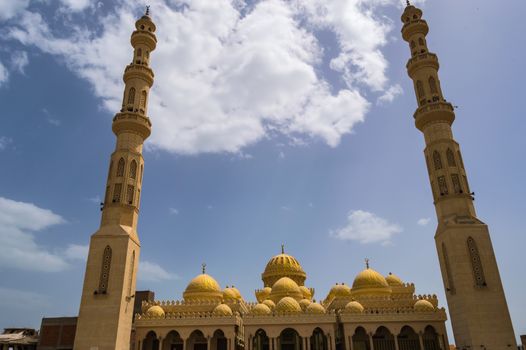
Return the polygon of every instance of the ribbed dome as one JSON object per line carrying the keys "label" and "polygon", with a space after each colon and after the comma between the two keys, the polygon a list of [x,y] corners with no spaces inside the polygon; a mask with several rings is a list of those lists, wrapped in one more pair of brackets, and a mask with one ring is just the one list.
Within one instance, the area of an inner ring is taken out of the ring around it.
{"label": "ribbed dome", "polygon": [[367,268],[359,273],[354,280],[352,288],[352,296],[386,296],[390,295],[392,291],[389,285],[386,280],[381,274],[374,270],[369,268]]}
{"label": "ribbed dome", "polygon": [[299,300],[303,299],[303,295],[296,282],[291,279],[287,277],[282,277],[272,286],[272,290],[269,297],[272,301],[277,302],[285,297],[291,297],[295,299],[295,300]]}
{"label": "ribbed dome", "polygon": [[390,286],[402,286],[403,284],[403,282],[397,275],[393,274],[390,272],[385,278],[387,282]]}
{"label": "ribbed dome", "polygon": [[238,300],[238,301],[242,300],[242,298],[241,294],[238,289],[233,286],[229,287],[228,287],[223,290],[223,298],[226,300]]}
{"label": "ribbed dome", "polygon": [[310,313],[323,314],[327,311],[325,309],[321,304],[314,302],[308,306],[306,310]]}
{"label": "ribbed dome", "polygon": [[152,306],[147,310],[146,315],[150,317],[164,317],[165,315],[165,313],[161,306],[155,305],[153,306]]}
{"label": "ribbed dome", "polygon": [[271,258],[267,264],[265,270],[262,275],[262,279],[266,288],[271,286],[282,277],[288,277],[292,279],[299,285],[303,285],[306,278],[306,275],[298,261],[293,256],[286,254],[283,251],[282,254],[277,255]]}
{"label": "ribbed dome", "polygon": [[421,299],[416,302],[414,306],[415,311],[420,312],[431,312],[435,310],[435,309],[432,303],[427,300]]}
{"label": "ribbed dome", "polygon": [[223,293],[220,286],[215,279],[207,274],[203,273],[194,278],[188,285],[183,293],[183,297],[185,301],[201,300],[216,300],[220,301],[223,297]]}
{"label": "ribbed dome", "polygon": [[301,286],[299,287],[303,295],[304,299],[312,300],[313,295],[312,294],[311,290],[305,286]]}
{"label": "ribbed dome", "polygon": [[310,300],[306,299],[301,299],[299,303],[303,311],[304,310],[312,303]]}
{"label": "ribbed dome", "polygon": [[258,315],[267,315],[271,314],[271,309],[266,304],[260,303],[261,304],[257,304],[251,311],[251,314]]}
{"label": "ribbed dome", "polygon": [[355,301],[350,301],[345,307],[345,312],[350,313],[362,313],[364,310],[364,308],[359,302]]}
{"label": "ribbed dome", "polygon": [[342,283],[343,284],[337,284],[333,286],[329,292],[328,298],[346,297],[350,297],[351,295],[351,288],[348,286]]}
{"label": "ribbed dome", "polygon": [[268,299],[262,302],[262,304],[267,305],[272,311],[276,306],[276,305],[272,300]]}
{"label": "ribbed dome", "polygon": [[290,297],[283,297],[277,304],[275,310],[279,312],[300,312],[302,311],[301,307],[297,301],[294,298]]}
{"label": "ribbed dome", "polygon": [[214,316],[232,316],[233,314],[232,310],[231,309],[228,305],[224,304],[220,304],[214,308],[213,313]]}

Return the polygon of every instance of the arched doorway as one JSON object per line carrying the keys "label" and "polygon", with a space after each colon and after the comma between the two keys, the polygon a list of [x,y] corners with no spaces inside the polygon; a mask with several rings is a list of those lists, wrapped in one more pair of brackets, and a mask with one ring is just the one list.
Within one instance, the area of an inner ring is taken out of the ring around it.
{"label": "arched doorway", "polygon": [[328,348],[328,342],[327,338],[324,333],[320,328],[316,328],[313,332],[312,336],[310,338],[310,349],[313,350],[327,350]]}
{"label": "arched doorway", "polygon": [[268,350],[270,349],[269,342],[269,337],[267,336],[265,331],[261,329],[257,330],[259,331],[256,331],[255,335],[253,338],[253,350]]}
{"label": "arched doorway", "polygon": [[279,350],[302,350],[302,343],[301,338],[297,332],[294,329],[288,328],[281,332],[279,339]]}
{"label": "arched doorway", "polygon": [[183,350],[183,340],[178,332],[174,330],[171,330],[167,335],[163,341],[163,350]]}
{"label": "arched doorway", "polygon": [[353,350],[371,350],[370,347],[370,342],[369,337],[367,333],[363,327],[358,327],[355,331],[354,335],[352,336]]}
{"label": "arched doorway", "polygon": [[395,350],[395,346],[394,337],[391,333],[386,327],[382,326],[376,330],[376,331],[373,336],[373,346],[375,350]]}
{"label": "arched doorway", "polygon": [[434,327],[430,326],[430,325],[425,328],[423,335],[424,350],[440,350],[440,345],[438,335],[434,328]]}
{"label": "arched doorway", "polygon": [[419,337],[417,333],[409,326],[404,326],[401,330],[400,335],[399,333],[398,338],[399,350],[421,350],[420,347]]}
{"label": "arched doorway", "polygon": [[153,331],[149,331],[143,341],[142,348],[142,350],[159,350],[159,341],[155,332]]}
{"label": "arched doorway", "polygon": [[206,338],[203,333],[199,330],[196,330],[192,332],[187,341],[187,349],[190,350],[209,350],[207,349],[208,345],[208,342]]}
{"label": "arched doorway", "polygon": [[228,348],[227,338],[225,336],[222,330],[216,330],[213,335],[211,343],[211,349],[208,350],[227,350]]}

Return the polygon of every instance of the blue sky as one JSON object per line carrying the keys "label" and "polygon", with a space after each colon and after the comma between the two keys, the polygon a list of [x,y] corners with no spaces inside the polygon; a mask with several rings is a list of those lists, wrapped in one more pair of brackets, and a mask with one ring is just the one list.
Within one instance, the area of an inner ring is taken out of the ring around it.
{"label": "blue sky", "polygon": [[[397,0],[197,1],[151,1],[153,17],[158,27],[159,44],[151,59],[157,77],[149,104],[154,131],[146,146],[144,180],[139,229],[142,246],[138,288],[155,290],[158,299],[179,299],[189,280],[199,273],[202,261],[222,286],[234,284],[247,300],[254,300],[253,291],[262,286],[260,275],[271,256],[279,253],[281,242],[301,263],[308,275],[307,285],[316,288],[315,298],[322,299],[335,282],[351,284],[355,275],[364,268],[364,258],[370,258],[372,267],[382,273],[395,272],[405,281],[415,283],[418,294],[438,294],[442,306],[446,306],[433,238],[436,221],[423,156],[424,140],[411,119],[416,105],[411,83],[404,68],[410,52],[399,35],[401,6]],[[111,132],[111,118],[118,109],[123,89],[121,75],[132,53],[128,38],[144,6],[130,0],[95,2],[88,0],[0,1],[0,23],[4,34],[0,40],[0,100],[2,104],[0,139],[0,276],[0,326],[39,326],[41,317],[77,315],[83,278],[85,248],[100,219],[99,202],[104,190],[108,161],[116,140]],[[489,225],[516,333],[526,334],[526,311],[523,248],[526,242],[520,222],[524,207],[524,159],[526,123],[522,114],[525,75],[523,38],[525,3],[521,1],[492,2],[443,0],[419,2],[431,29],[427,40],[431,51],[440,55],[442,87],[446,98],[458,106],[454,134],[461,146],[479,217]]]}

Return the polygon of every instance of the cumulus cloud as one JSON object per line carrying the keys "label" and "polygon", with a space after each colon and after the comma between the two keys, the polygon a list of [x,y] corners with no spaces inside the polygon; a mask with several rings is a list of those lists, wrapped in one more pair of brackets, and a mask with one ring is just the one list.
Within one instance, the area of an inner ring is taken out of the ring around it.
{"label": "cumulus cloud", "polygon": [[29,4],[29,0],[0,0],[0,20],[6,20],[11,18],[15,16],[27,8]]}
{"label": "cumulus cloud", "polygon": [[62,256],[49,251],[37,244],[33,233],[43,230],[54,225],[60,224],[66,222],[63,218],[49,210],[38,207],[32,203],[20,202],[0,197],[0,265],[4,268],[15,268],[25,270],[52,272],[60,271],[66,269],[68,265]]}
{"label": "cumulus cloud", "polygon": [[347,224],[345,226],[331,232],[332,236],[338,239],[345,240],[353,240],[364,244],[371,243],[377,243],[386,244],[390,243],[393,235],[402,232],[402,229],[399,225],[391,223],[373,213],[361,210],[354,210],[349,213],[347,220]]}
{"label": "cumulus cloud", "polygon": [[[243,148],[277,134],[287,135],[292,140],[320,140],[332,147],[337,146],[343,136],[351,133],[356,124],[362,122],[370,107],[370,102],[364,97],[367,93],[394,96],[389,90],[386,72],[388,65],[381,51],[392,28],[391,21],[377,14],[378,6],[399,5],[399,0],[270,0],[254,2],[246,0],[179,0],[175,1],[155,0],[150,3],[158,30],[158,48],[152,55],[153,68],[156,74],[156,82],[149,101],[149,113],[155,126],[148,145],[152,148],[183,154],[222,152],[242,153]],[[55,37],[54,22],[33,11],[24,10],[14,25],[7,32],[6,37],[61,58],[73,72],[89,82],[107,110],[113,112],[120,110],[123,87],[121,79],[124,66],[130,62],[132,53],[128,39],[139,10],[136,0],[119,0],[113,9],[107,8],[84,25],[79,21],[67,21],[63,36]],[[333,32],[337,40],[339,51],[334,57],[325,57],[325,44],[316,38],[316,33],[321,30]],[[319,67],[325,61],[342,76],[346,87],[338,88],[323,76]],[[83,9],[90,7],[87,0],[61,0],[72,8]]]}
{"label": "cumulus cloud", "polygon": [[423,226],[427,226],[431,220],[431,218],[422,218],[417,221],[417,223],[418,225]]}
{"label": "cumulus cloud", "polygon": [[7,82],[9,78],[9,73],[5,66],[0,61],[0,86],[1,86]]}
{"label": "cumulus cloud", "polygon": [[159,282],[169,280],[178,279],[177,275],[171,273],[167,271],[159,265],[155,263],[146,261],[140,261],[139,266],[137,279],[143,282]]}
{"label": "cumulus cloud", "polygon": [[70,244],[66,249],[64,253],[64,255],[67,259],[72,260],[77,260],[86,261],[88,256],[89,246],[87,245]]}
{"label": "cumulus cloud", "polygon": [[67,11],[76,12],[84,10],[88,7],[93,4],[93,0],[60,0],[61,4],[64,6]]}
{"label": "cumulus cloud", "polygon": [[392,102],[395,98],[403,93],[403,89],[402,88],[399,84],[395,84],[385,91],[385,93],[378,98],[377,103],[379,104],[383,104]]}
{"label": "cumulus cloud", "polygon": [[29,61],[28,57],[27,52],[23,51],[15,51],[11,56],[11,64],[13,68],[14,69],[19,72],[23,74],[25,73],[25,67],[28,65]]}

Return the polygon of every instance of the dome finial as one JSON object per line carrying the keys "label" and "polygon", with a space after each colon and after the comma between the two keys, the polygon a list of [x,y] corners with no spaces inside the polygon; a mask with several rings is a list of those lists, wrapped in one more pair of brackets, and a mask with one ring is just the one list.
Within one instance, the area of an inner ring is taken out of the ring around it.
{"label": "dome finial", "polygon": [[285,251],[284,248],[284,244],[281,244],[281,249],[283,255]]}
{"label": "dome finial", "polygon": [[149,16],[150,12],[150,5],[147,5],[146,8],[145,15],[148,16]]}
{"label": "dome finial", "polygon": [[369,260],[370,262],[369,258],[365,258],[366,269],[367,269],[371,268],[369,266]]}
{"label": "dome finial", "polygon": [[206,263],[203,263],[202,266],[202,274],[205,274],[206,272]]}

